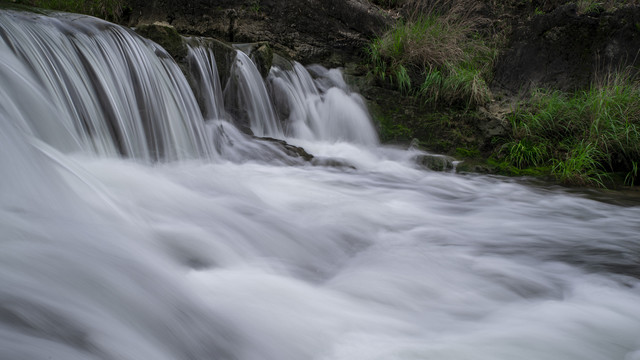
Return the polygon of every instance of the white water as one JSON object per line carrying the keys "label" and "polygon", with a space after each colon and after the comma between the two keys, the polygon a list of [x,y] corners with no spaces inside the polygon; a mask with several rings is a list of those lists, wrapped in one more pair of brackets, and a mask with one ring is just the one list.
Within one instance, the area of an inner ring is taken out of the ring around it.
{"label": "white water", "polygon": [[[156,45],[133,38],[128,30],[96,21],[83,21],[70,15],[59,19],[42,17],[28,21],[15,21],[17,15],[5,12],[1,20],[4,42],[31,70],[33,80],[41,85],[55,108],[61,115],[54,119],[59,129],[51,131],[51,122],[40,118],[29,119],[36,132],[57,148],[67,148],[70,141],[78,145],[85,151],[114,157],[118,152],[140,160],[163,159],[173,160],[207,156],[209,151],[203,137],[202,116],[183,76],[177,76],[180,72],[175,62],[171,61],[165,51]],[[27,98],[21,102],[29,103]]]}
{"label": "white water", "polygon": [[287,120],[288,129],[287,134],[292,138],[316,141],[341,141],[367,145],[377,145],[377,136],[373,128],[366,126],[370,122],[365,103],[358,94],[351,93],[338,70],[334,69],[328,70],[319,66],[313,67],[319,80],[314,81],[308,71],[300,63],[291,63],[292,70],[286,70],[276,66],[272,68],[268,79],[273,92],[278,100],[276,106]]}
{"label": "white water", "polygon": [[[153,163],[131,154],[126,159],[102,150],[77,129],[64,96],[51,97],[62,89],[45,81],[0,40],[0,275],[0,360],[77,359],[288,359],[533,359],[640,359],[640,239],[640,207],[597,201],[553,187],[526,185],[509,179],[422,171],[409,162],[415,153],[334,139],[320,141],[313,137],[292,140],[317,155],[347,159],[357,170],[282,164],[263,157],[271,147],[259,146],[222,119],[194,125],[217,156]],[[44,26],[49,20],[0,12],[0,35],[7,26]],[[195,98],[186,91],[170,98]],[[81,20],[75,26],[94,27]]]}
{"label": "white water", "polygon": [[190,75],[194,80],[198,89],[196,95],[200,97],[200,101],[204,118],[208,120],[214,120],[225,119],[227,115],[224,109],[224,102],[222,96],[222,88],[213,51],[199,43],[199,38],[191,38],[191,42],[198,46],[190,46],[188,50],[188,55],[187,59],[190,69]]}
{"label": "white water", "polygon": [[264,83],[259,72],[248,55],[238,50],[231,72],[235,74],[230,79],[224,90],[225,101],[230,111],[234,113],[235,117],[235,122],[245,126],[247,122],[249,128],[254,135],[259,136],[267,136],[279,138],[284,137],[272,105]]}

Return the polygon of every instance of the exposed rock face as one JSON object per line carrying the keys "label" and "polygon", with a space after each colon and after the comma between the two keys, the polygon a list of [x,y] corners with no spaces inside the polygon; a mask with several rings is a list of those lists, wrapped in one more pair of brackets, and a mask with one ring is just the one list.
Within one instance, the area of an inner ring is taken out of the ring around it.
{"label": "exposed rock face", "polygon": [[596,74],[603,74],[611,68],[621,68],[631,65],[640,65],[640,8],[631,6],[619,9],[611,13],[596,9],[591,12],[580,14],[575,4],[566,4],[547,14],[536,15],[529,21],[515,29],[509,45],[498,61],[495,70],[494,87],[516,93],[535,87],[545,87],[564,90],[574,90],[588,87]]}
{"label": "exposed rock face", "polygon": [[317,62],[331,66],[342,65],[344,59],[349,59],[359,54],[370,38],[379,33],[391,24],[390,20],[382,11],[365,0],[247,0],[243,1],[231,0],[200,0],[154,1],[132,0],[131,5],[132,9],[128,22],[129,27],[157,22],[167,22],[173,26],[182,34],[214,37],[233,42],[255,42],[266,41],[279,53],[305,63]]}

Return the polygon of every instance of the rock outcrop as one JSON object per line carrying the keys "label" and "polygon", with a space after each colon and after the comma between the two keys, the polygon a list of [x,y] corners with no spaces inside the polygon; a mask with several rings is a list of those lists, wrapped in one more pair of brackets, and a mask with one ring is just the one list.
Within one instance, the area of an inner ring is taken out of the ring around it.
{"label": "rock outcrop", "polygon": [[640,65],[640,7],[628,6],[620,8],[612,12],[596,7],[589,11],[581,13],[576,4],[570,3],[561,6],[548,13],[534,15],[531,19],[517,26],[510,38],[509,44],[498,61],[495,68],[494,87],[513,93],[521,92],[536,87],[543,87],[569,91],[586,88],[599,75],[605,74],[610,70]]}
{"label": "rock outcrop", "polygon": [[244,1],[228,0],[202,0],[152,1],[130,0],[131,11],[125,22],[130,26],[136,26],[158,22],[167,22],[183,35],[193,35],[218,38],[230,42],[267,42],[279,53],[304,63],[316,62],[329,66],[338,66],[360,54],[370,39],[392,24],[390,18],[381,10],[366,0],[248,0]]}

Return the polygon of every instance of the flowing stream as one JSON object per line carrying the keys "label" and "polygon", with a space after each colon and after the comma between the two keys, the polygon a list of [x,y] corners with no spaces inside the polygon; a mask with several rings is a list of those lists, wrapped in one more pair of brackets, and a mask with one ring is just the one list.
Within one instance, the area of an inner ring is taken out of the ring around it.
{"label": "flowing stream", "polygon": [[[46,16],[0,10],[0,360],[80,359],[147,360],[454,359],[563,359],[640,360],[640,204],[605,195],[595,200],[588,193],[497,177],[436,172],[419,168],[414,161],[423,152],[380,146],[363,100],[346,85],[339,71],[292,63],[287,67],[274,67],[264,83],[248,56],[237,56],[232,84],[219,84],[213,54],[197,46],[190,49],[189,60],[201,79],[194,94],[178,67],[163,49],[126,29],[88,17],[62,14]],[[256,135],[274,137],[302,147],[316,157],[312,163],[292,156],[277,142],[251,137],[236,128],[244,120]]]}

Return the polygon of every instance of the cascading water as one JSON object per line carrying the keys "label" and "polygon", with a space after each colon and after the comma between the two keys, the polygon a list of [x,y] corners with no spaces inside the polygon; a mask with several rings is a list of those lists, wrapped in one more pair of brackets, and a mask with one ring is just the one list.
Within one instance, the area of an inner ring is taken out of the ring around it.
{"label": "cascading water", "polygon": [[[141,160],[199,158],[210,153],[205,140],[201,113],[184,77],[175,63],[159,46],[132,35],[129,30],[85,17],[66,15],[56,18],[22,14],[13,12],[2,12],[0,20],[0,33],[5,43],[30,70],[35,82],[41,85],[61,115],[54,118],[29,118],[30,124],[42,137],[52,141],[55,148],[66,148],[69,143],[78,144],[84,151],[113,156],[119,153]],[[54,121],[59,129],[50,134]],[[29,97],[17,101],[29,103]]]}
{"label": "cascading water", "polygon": [[371,126],[366,107],[359,95],[351,93],[338,70],[328,70],[317,65],[314,69],[318,78],[315,83],[310,73],[298,62],[288,63],[284,60],[279,60],[292,69],[287,70],[275,65],[271,70],[269,80],[272,90],[278,100],[276,104],[288,125],[288,135],[295,138],[316,141],[334,141],[339,140],[367,145],[377,145],[377,135]]}
{"label": "cascading water", "polygon": [[199,97],[203,115],[205,119],[209,119],[218,120],[227,118],[224,108],[222,91],[214,54],[212,50],[207,48],[205,44],[201,44],[199,38],[192,38],[191,43],[188,49],[188,56],[187,60],[190,66],[190,76],[194,79],[197,89],[195,94]]}
{"label": "cascading water", "polygon": [[[409,161],[417,153],[376,146],[374,137],[358,135],[353,128],[367,132],[358,98],[343,85],[339,72],[311,67],[315,80],[297,63],[289,70],[273,69],[269,88],[287,140],[298,141],[316,153],[344,158],[358,169],[306,166],[278,166],[269,160],[277,149],[240,133],[215,100],[220,115],[202,116],[185,79],[163,50],[119,27],[86,17],[55,17],[0,11],[0,352],[0,360],[89,359],[236,359],[240,360],[357,359],[564,359],[640,360],[640,205],[605,195],[606,201],[589,200],[587,194],[500,178],[432,172],[418,169]],[[341,126],[348,135],[320,128]],[[323,101],[336,108],[321,111]],[[323,122],[354,121],[349,125]]]}
{"label": "cascading water", "polygon": [[235,62],[231,70],[233,75],[224,89],[225,101],[230,111],[234,114],[239,125],[244,127],[248,126],[252,133],[257,136],[267,136],[281,138],[283,134],[272,105],[264,83],[259,72],[248,55],[238,50]]}

